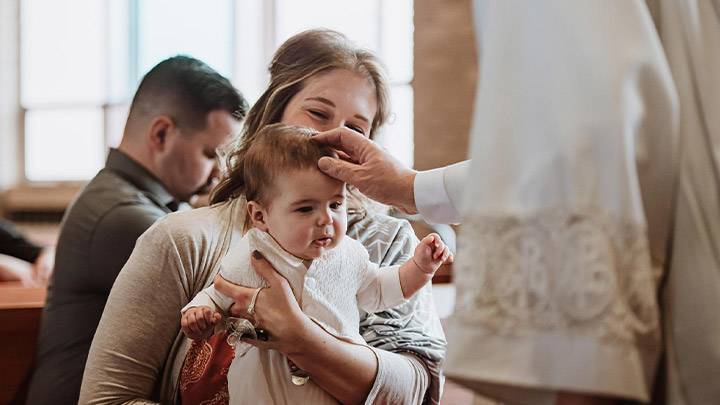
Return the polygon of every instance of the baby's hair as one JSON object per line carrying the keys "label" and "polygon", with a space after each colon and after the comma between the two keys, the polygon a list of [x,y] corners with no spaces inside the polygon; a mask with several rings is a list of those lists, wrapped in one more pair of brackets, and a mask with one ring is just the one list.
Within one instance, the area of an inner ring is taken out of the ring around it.
{"label": "baby's hair", "polygon": [[270,193],[277,178],[290,171],[315,168],[319,159],[324,156],[336,157],[337,155],[332,148],[312,141],[311,136],[318,132],[309,128],[278,123],[266,126],[259,131],[247,149],[237,149],[227,158],[228,166],[227,174],[213,192],[212,201],[224,201],[244,195],[247,201],[255,201],[266,206],[273,197]]}

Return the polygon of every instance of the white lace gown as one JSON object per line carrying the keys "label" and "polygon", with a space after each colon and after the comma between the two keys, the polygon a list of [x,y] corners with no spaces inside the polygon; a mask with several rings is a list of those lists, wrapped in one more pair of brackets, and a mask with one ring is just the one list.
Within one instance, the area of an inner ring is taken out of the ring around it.
{"label": "white lace gown", "polygon": [[720,3],[712,0],[663,0],[651,2],[659,28],[642,0],[546,1],[542,2],[475,0],[474,14],[480,63],[470,161],[417,176],[415,188],[420,214],[443,223],[462,220],[456,269],[457,300],[448,335],[447,374],[481,392],[511,403],[551,404],[558,389],[649,401],[661,346],[661,327],[656,296],[662,269],[667,268],[669,239],[674,242],[664,309],[669,376],[666,393],[669,403],[715,403],[720,397],[720,385],[715,381],[720,373],[720,324],[712,309],[720,305],[720,102]]}
{"label": "white lace gown", "polygon": [[[360,308],[368,312],[377,312],[405,303],[399,280],[398,266],[380,267],[370,261],[367,250],[356,240],[346,236],[335,248],[314,260],[307,269],[302,260],[288,253],[267,233],[252,228],[244,236],[237,249],[228,253],[222,261],[220,274],[230,282],[250,287],[259,287],[265,284],[262,279],[250,266],[250,253],[255,250],[260,251],[279,273],[286,278],[303,312],[331,334],[341,339],[360,345],[367,345],[359,333]],[[292,384],[287,358],[276,351],[259,349],[242,344],[236,347],[236,354],[228,373],[228,388],[231,404],[290,404],[336,404],[335,400],[311,380],[300,386]],[[183,308],[183,312],[194,306],[208,306],[227,311],[233,302],[231,298],[223,295],[212,286],[205,289]]]}

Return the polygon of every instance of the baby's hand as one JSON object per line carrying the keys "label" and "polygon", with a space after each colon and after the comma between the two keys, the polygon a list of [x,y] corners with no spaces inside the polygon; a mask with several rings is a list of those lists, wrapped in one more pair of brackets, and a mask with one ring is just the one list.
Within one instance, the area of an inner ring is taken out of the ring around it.
{"label": "baby's hand", "polygon": [[434,274],[442,264],[446,262],[450,263],[454,261],[454,256],[436,233],[432,233],[421,240],[420,244],[416,247],[413,259],[422,272],[429,274]]}
{"label": "baby's hand", "polygon": [[208,338],[213,334],[215,325],[221,318],[220,313],[213,311],[210,307],[204,306],[193,307],[184,312],[181,319],[181,328],[187,337],[193,340],[204,340]]}

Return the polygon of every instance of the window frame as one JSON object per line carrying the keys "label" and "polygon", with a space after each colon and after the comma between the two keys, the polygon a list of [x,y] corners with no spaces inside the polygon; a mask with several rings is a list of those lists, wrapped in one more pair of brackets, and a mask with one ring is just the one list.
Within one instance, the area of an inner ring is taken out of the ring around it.
{"label": "window frame", "polygon": [[[233,37],[231,43],[231,82],[244,92],[242,82],[253,81],[257,83],[254,87],[262,89],[267,85],[266,63],[258,64],[241,63],[246,60],[239,38],[239,21],[247,5],[254,1],[256,6],[260,5],[262,20],[258,33],[261,37],[262,48],[260,53],[265,61],[269,61],[277,45],[277,37],[276,22],[278,18],[276,0],[233,0],[231,4],[233,16],[231,30]],[[14,178],[14,182],[5,178],[5,182],[11,182],[10,188],[43,188],[54,187],[79,189],[90,180],[92,176],[82,180],[30,180],[27,175],[26,156],[26,117],[29,111],[50,108],[70,108],[81,104],[72,102],[33,106],[23,105],[22,98],[22,28],[20,23],[22,15],[22,0],[11,0],[7,3],[15,3],[16,11],[14,22],[17,41],[15,45],[17,86],[14,103],[17,108],[16,135],[15,172],[3,177]],[[139,36],[138,32],[139,18],[139,0],[126,0],[128,9],[128,73],[128,83],[133,84],[139,82],[140,76],[138,59],[139,49]],[[132,92],[130,88],[125,100],[110,100],[108,93],[101,104],[88,103],[84,105],[102,109],[102,144],[105,151],[111,146],[110,111],[116,108],[127,107],[131,101]],[[413,73],[408,80],[390,80],[390,91],[398,87],[406,86],[413,90]],[[377,37],[382,39],[383,19],[389,17],[385,15],[381,2],[393,0],[379,0],[378,16],[379,21]],[[107,48],[111,43],[108,24],[104,24],[104,41]],[[109,69],[110,55],[105,51],[103,64],[106,76]],[[105,18],[109,18],[107,5],[110,0],[105,0]],[[379,45],[378,54],[382,55],[382,40]],[[7,188],[0,177],[0,188]],[[250,101],[254,103],[257,93]]]}

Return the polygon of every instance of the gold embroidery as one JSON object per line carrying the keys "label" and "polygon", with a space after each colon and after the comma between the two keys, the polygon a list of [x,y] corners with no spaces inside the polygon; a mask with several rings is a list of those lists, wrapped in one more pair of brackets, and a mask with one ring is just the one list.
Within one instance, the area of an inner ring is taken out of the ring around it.
{"label": "gold embroidery", "polygon": [[219,392],[215,393],[212,398],[201,402],[199,405],[225,405],[229,403],[229,393],[227,380],[223,385]]}
{"label": "gold embroidery", "polygon": [[181,371],[180,386],[181,391],[186,391],[188,387],[198,381],[203,376],[211,358],[212,352],[212,346],[206,341],[199,342],[194,340],[187,354]]}

